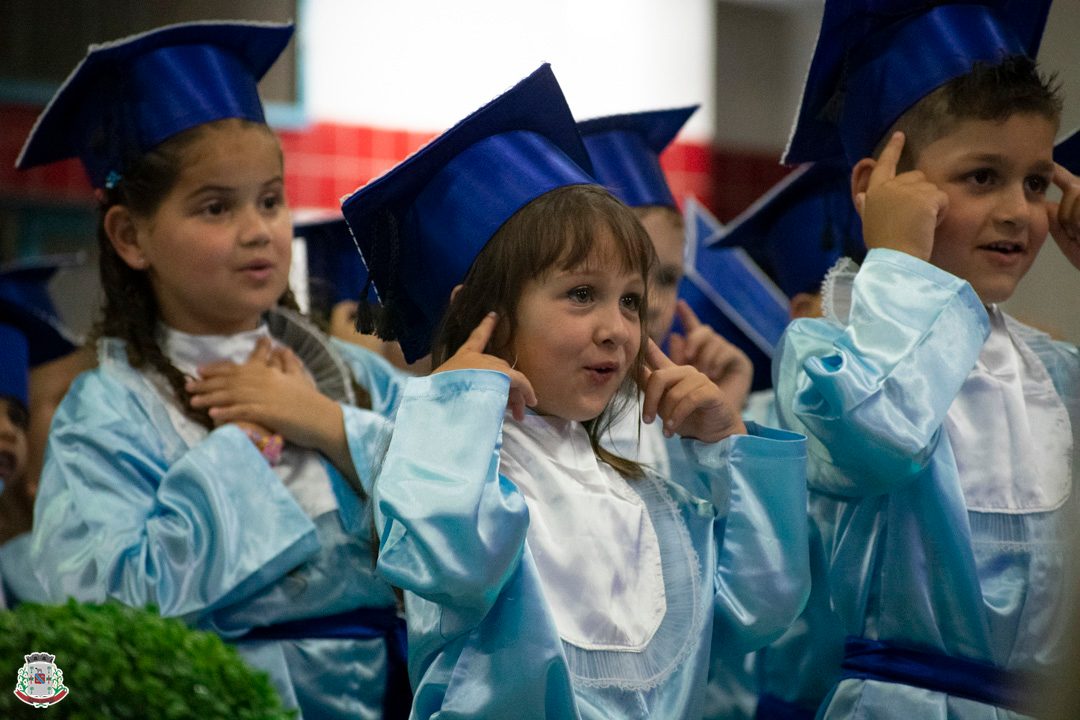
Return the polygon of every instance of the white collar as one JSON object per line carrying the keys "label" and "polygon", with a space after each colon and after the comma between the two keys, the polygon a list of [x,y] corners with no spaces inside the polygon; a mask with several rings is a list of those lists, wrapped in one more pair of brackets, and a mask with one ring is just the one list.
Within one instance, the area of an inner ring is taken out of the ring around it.
{"label": "white collar", "polygon": [[241,365],[247,360],[259,339],[263,337],[272,339],[267,324],[261,323],[256,329],[229,335],[194,335],[174,329],[159,323],[160,343],[163,352],[181,372],[192,377],[196,377],[198,367],[225,359]]}
{"label": "white collar", "polygon": [[1023,513],[1048,511],[1059,507],[1068,497],[1072,483],[1072,429],[1068,413],[1043,363],[1010,327],[1011,321],[996,305],[987,307],[991,329],[978,360],[948,412],[945,428],[954,453],[961,485],[968,509],[981,512]]}
{"label": "white collar", "polygon": [[528,413],[520,424],[508,417],[504,424],[500,472],[515,483],[526,499],[530,514],[528,543],[546,600],[563,641],[587,650],[643,651],[659,627],[667,610],[659,541],[643,500],[615,470],[597,460],[584,427],[580,423]]}

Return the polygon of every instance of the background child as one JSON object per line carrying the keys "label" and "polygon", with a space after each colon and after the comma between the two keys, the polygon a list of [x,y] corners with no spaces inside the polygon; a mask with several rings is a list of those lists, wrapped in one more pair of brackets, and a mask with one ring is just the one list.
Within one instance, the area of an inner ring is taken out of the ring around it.
{"label": "background child", "polygon": [[50,597],[147,605],[233,640],[250,663],[269,672],[285,702],[312,718],[405,716],[408,690],[394,683],[397,621],[393,591],[373,573],[366,497],[370,487],[371,452],[387,422],[380,416],[354,407],[354,380],[366,388],[375,408],[388,412],[394,403],[388,366],[352,345],[333,345],[288,307],[287,283],[293,232],[284,194],[281,149],[264,119],[256,85],[293,34],[289,25],[190,22],[92,48],[41,116],[19,159],[21,168],[77,155],[99,193],[102,215],[99,237],[105,306],[100,327],[99,368],[78,378],[56,413],[37,502],[31,559]]}
{"label": "background child", "polygon": [[[645,351],[646,286],[653,249],[631,211],[594,184],[569,111],[549,67],[543,67],[342,204],[385,308],[384,330],[395,331],[408,357],[433,348],[434,375],[409,380],[376,489],[380,573],[405,590],[410,623],[410,671],[417,688],[414,715],[529,718],[696,717],[700,712],[710,644],[753,645],[775,636],[803,603],[806,577],[799,438],[771,431],[719,441],[744,428],[713,382],[692,367],[674,365],[653,344]],[[619,389],[636,377],[644,388],[643,417],[685,437],[698,471],[674,484],[605,449],[597,440]],[[769,487],[756,514],[729,516],[725,531],[739,555],[715,539],[723,524],[715,510],[735,473],[749,473]]]}
{"label": "background child", "polygon": [[[1051,152],[1061,104],[1033,63],[1048,3],[951,4],[889,13],[870,3],[829,2],[787,161],[804,161],[842,149],[853,166],[852,190],[869,253],[857,274],[831,287],[831,319],[795,321],[788,329],[776,374],[780,422],[810,434],[808,477],[828,556],[831,597],[848,635],[841,680],[827,701],[823,717],[898,717],[996,718],[1034,711],[1027,680],[1060,657],[1063,610],[1069,606],[1066,553],[1076,521],[1075,432],[1080,425],[1080,362],[1075,348],[1063,346],[1005,316],[995,304],[1008,298],[1035,258],[1048,230],[1046,191],[1055,175]],[[917,73],[908,60],[918,54]]]}
{"label": "background child", "polygon": [[[614,195],[634,210],[653,243],[657,258],[650,281],[648,333],[655,343],[664,347],[676,363],[691,365],[707,375],[725,392],[733,406],[742,407],[750,387],[753,371],[749,358],[709,326],[698,321],[692,309],[684,303],[679,303],[677,295],[684,272],[685,230],[684,222],[660,165],[659,157],[696,109],[696,105],[690,107],[606,116],[580,122],[578,128],[592,164],[594,177]],[[682,332],[671,332],[677,314]]]}

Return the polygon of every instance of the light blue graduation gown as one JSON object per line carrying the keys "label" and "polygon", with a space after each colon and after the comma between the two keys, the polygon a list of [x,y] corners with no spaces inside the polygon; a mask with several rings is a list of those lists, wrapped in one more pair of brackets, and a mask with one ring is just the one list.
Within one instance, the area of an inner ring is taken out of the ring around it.
{"label": "light blue graduation gown", "polygon": [[[242,655],[254,666],[268,672],[287,706],[300,707],[306,718],[381,718],[388,654],[383,640],[319,639],[243,641],[241,636],[256,627],[335,614],[358,608],[394,606],[393,590],[374,573],[369,507],[323,457],[339,509],[310,519],[242,430],[233,425],[219,427],[191,446],[176,430],[161,394],[147,375],[129,366],[123,342],[105,338],[99,344],[99,367],[78,377],[55,414],[36,504],[30,560],[49,600],[59,603],[69,596],[85,602],[119,601],[132,606],[156,605],[161,613],[235,641]],[[350,454],[363,486],[370,492],[372,467],[390,426],[386,418],[397,404],[400,376],[384,360],[356,346],[339,343],[333,345],[359,383],[370,390],[376,413],[343,404]]]}
{"label": "light blue graduation gown", "polygon": [[[681,441],[694,472],[669,480],[653,474],[631,484],[644,501],[659,541],[668,606],[660,627],[638,658],[614,657],[633,654],[584,650],[561,641],[526,538],[530,518],[525,501],[512,479],[500,474],[501,435],[509,385],[506,375],[470,369],[409,380],[398,414],[394,434],[375,488],[376,523],[381,539],[378,572],[406,591],[410,675],[415,692],[413,718],[700,718],[711,648],[716,646],[738,655],[775,639],[802,609],[808,589],[803,439],[795,434],[752,426],[757,435],[732,437],[713,444]],[[743,511],[718,524],[718,509],[740,490]],[[620,665],[634,673],[601,675]]]}
{"label": "light blue graduation gown", "polygon": [[[811,500],[829,558],[829,580],[834,607],[849,635],[886,641],[1017,670],[1047,670],[1061,654],[1069,584],[1065,554],[1069,529],[1077,525],[1076,491],[1058,509],[1042,512],[974,512],[966,507],[951,446],[942,422],[978,358],[989,329],[987,312],[968,283],[910,255],[876,248],[869,253],[854,281],[850,314],[845,324],[819,319],[795,321],[786,332],[774,374],[781,425],[807,433]],[[991,705],[897,683],[848,679],[836,686],[823,714],[827,718],[950,718],[996,720],[1017,715]],[[1068,411],[1073,431],[1073,468],[1077,468],[1077,431],[1080,427],[1080,360],[1076,348],[1057,343],[1043,334],[1021,326],[1022,339],[1045,365]],[[987,442],[1007,442],[1008,438],[987,438]]]}

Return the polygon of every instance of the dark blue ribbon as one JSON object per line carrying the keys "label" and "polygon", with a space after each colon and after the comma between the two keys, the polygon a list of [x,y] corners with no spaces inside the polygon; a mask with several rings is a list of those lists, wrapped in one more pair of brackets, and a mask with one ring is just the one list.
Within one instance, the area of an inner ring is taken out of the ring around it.
{"label": "dark blue ribbon", "polygon": [[395,607],[378,607],[374,608],[359,608],[335,615],[291,621],[253,629],[243,637],[243,641],[256,640],[345,639],[359,640],[385,638],[388,659],[387,684],[383,705],[383,717],[389,720],[406,720],[411,712],[412,694],[407,671],[407,634],[404,620],[399,617]]}
{"label": "dark blue ribbon", "polygon": [[840,679],[861,679],[903,684],[1004,708],[1028,715],[1034,714],[1034,694],[1039,686],[1036,674],[1006,669],[980,661],[898,646],[890,643],[849,636],[845,642],[845,656],[841,668]]}
{"label": "dark blue ribbon", "polygon": [[815,720],[816,710],[809,710],[796,704],[782,699],[766,692],[760,696],[757,703],[754,720]]}

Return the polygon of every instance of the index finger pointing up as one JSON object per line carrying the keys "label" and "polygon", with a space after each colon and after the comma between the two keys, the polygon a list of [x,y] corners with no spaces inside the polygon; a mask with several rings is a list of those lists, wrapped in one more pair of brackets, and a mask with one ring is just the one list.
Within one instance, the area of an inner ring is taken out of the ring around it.
{"label": "index finger pointing up", "polygon": [[471,333],[467,339],[462,345],[462,349],[467,349],[482,354],[485,350],[497,324],[498,318],[497,314],[493,310],[485,316]]}
{"label": "index finger pointing up", "polygon": [[688,334],[702,324],[687,302],[683,299],[679,299],[677,305],[677,312],[684,329],[684,334]]}
{"label": "index finger pointing up", "polygon": [[645,356],[645,362],[649,369],[656,370],[671,367],[676,367],[675,363],[667,357],[655,342],[650,338],[647,345]]}
{"label": "index finger pointing up", "polygon": [[898,130],[890,138],[878,159],[870,175],[868,189],[872,188],[896,177],[898,165],[905,142],[905,135]]}

